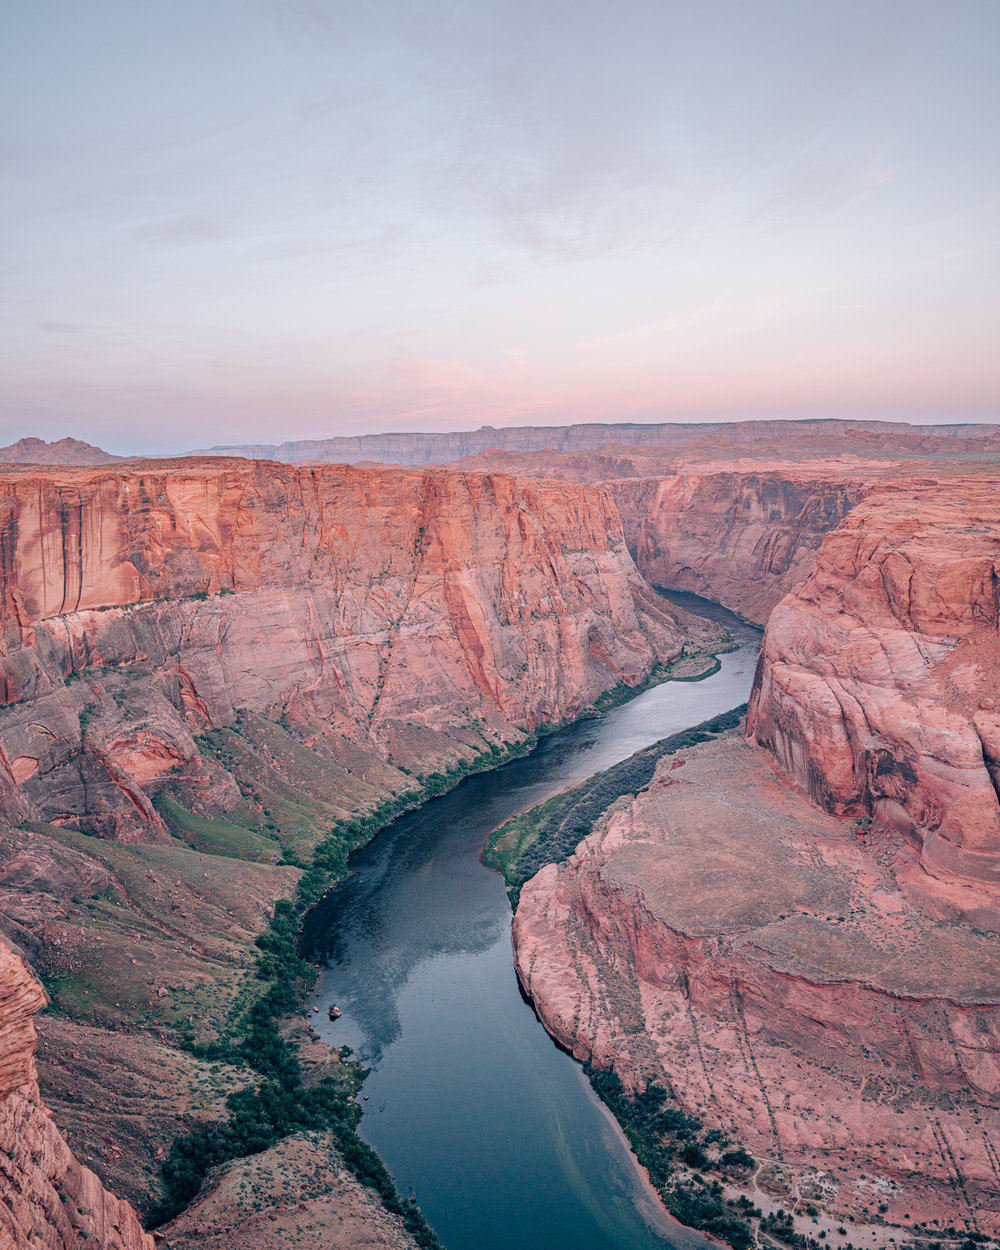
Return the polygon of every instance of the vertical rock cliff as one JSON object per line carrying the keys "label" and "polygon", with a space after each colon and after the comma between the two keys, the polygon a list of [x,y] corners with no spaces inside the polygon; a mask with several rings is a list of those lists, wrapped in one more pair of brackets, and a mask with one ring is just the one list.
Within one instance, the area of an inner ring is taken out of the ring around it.
{"label": "vertical rock cliff", "polygon": [[34,1060],[36,1037],[31,1015],[46,1003],[44,993],[15,953],[0,938],[0,1243],[5,1247],[42,1247],[46,1250],[69,1250],[84,1245],[101,1250],[153,1250],[154,1238],[144,1233],[133,1208],[106,1191],[95,1174],[78,1163],[39,1097]]}
{"label": "vertical rock cliff", "polygon": [[996,711],[1000,670],[1000,507],[993,482],[960,477],[879,489],[824,540],[813,576],[776,608],[769,622],[748,717],[748,732],[817,803],[829,811],[870,818],[894,828],[918,850],[922,871],[912,880],[949,905],[973,909],[984,924],[1000,928],[1000,720]]}
{"label": "vertical rock cliff", "polygon": [[135,838],[163,833],[148,794],[167,773],[201,768],[193,735],[231,723],[240,709],[297,726],[312,740],[345,736],[409,767],[453,761],[575,715],[609,686],[643,681],[657,662],[675,658],[685,636],[700,629],[654,594],[634,568],[612,499],[595,488],[449,471],[372,470],[215,461],[12,474],[0,479],[0,569],[5,644],[0,659],[0,811],[11,819],[40,818]]}
{"label": "vertical rock cliff", "polygon": [[632,1090],[652,1081],[669,1087],[686,1112],[748,1146],[761,1163],[759,1192],[789,1208],[808,1196],[820,1207],[868,1226],[862,1244],[885,1237],[882,1219],[994,1235],[1000,1232],[1000,655],[1000,506],[990,476],[916,473],[873,485],[821,542],[812,574],[775,607],[768,620],[747,721],[749,740],[721,739],[662,762],[648,790],[613,807],[567,862],[546,868],[522,889],[513,932],[519,974],[548,1028],[579,1056],[616,1071]]}
{"label": "vertical rock cliff", "polygon": [[750,620],[762,624],[780,599],[809,576],[824,535],[840,523],[864,492],[864,484],[842,473],[800,466],[763,467],[749,471],[705,466],[706,471],[670,475],[655,479],[624,479],[608,483],[622,517],[629,546],[643,575],[654,584],[687,590],[719,601]]}

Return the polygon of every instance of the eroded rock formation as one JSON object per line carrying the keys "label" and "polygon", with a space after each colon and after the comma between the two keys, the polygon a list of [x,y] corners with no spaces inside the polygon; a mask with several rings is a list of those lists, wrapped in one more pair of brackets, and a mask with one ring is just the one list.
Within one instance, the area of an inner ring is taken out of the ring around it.
{"label": "eroded rock formation", "polygon": [[654,584],[690,591],[719,601],[755,623],[764,623],[777,602],[811,573],[822,537],[842,520],[865,491],[865,482],[857,470],[782,466],[740,471],[722,466],[705,466],[705,471],[673,475],[654,480],[628,479],[609,483],[622,517],[630,547],[644,576]]}
{"label": "eroded rock formation", "polygon": [[63,465],[98,465],[114,463],[124,459],[87,442],[69,437],[50,442],[36,437],[25,437],[13,444],[0,448],[0,463]]}
{"label": "eroded rock formation", "polygon": [[0,1242],[6,1247],[42,1247],[46,1250],[68,1250],[84,1244],[104,1250],[153,1250],[153,1238],[144,1232],[132,1207],[106,1191],[95,1174],[78,1163],[39,1097],[34,1060],[36,1040],[32,1016],[46,1001],[44,992],[9,946],[0,939]]}
{"label": "eroded rock formation", "polygon": [[894,827],[917,847],[922,873],[912,873],[912,886],[931,893],[949,913],[962,912],[991,927],[1000,927],[1000,723],[996,702],[1000,672],[1000,506],[994,482],[958,477],[881,489],[856,508],[823,543],[814,575],[775,609],[768,626],[748,719],[748,732],[778,760],[789,776],[826,810],[873,818]]}
{"label": "eroded rock formation", "polygon": [[870,488],[821,543],[814,572],[775,608],[768,621],[748,718],[749,741],[724,739],[662,764],[648,792],[617,808],[564,865],[546,867],[522,891],[514,932],[519,973],[548,1027],[577,1054],[618,1071],[632,1088],[666,1078],[683,1107],[746,1144],[764,1162],[760,1190],[785,1205],[805,1193],[857,1221],[927,1222],[1000,1233],[1000,837],[997,697],[1000,684],[1000,521],[995,484],[988,476],[912,474]]}
{"label": "eroded rock formation", "polygon": [[788,785],[762,752],[731,736],[662,761],[648,791],[618,809],[563,864],[547,866],[522,889],[513,938],[519,973],[547,1028],[579,1057],[616,1070],[630,1088],[666,1083],[685,1110],[749,1148],[762,1166],[752,1198],[791,1209],[803,1195],[860,1224],[933,1222],[996,1234],[1000,1226],[1000,938],[931,918],[908,906],[901,886],[911,852],[890,830],[860,837],[857,824],[822,813]]}
{"label": "eroded rock formation", "polygon": [[566,452],[610,446],[660,447],[712,437],[717,444],[747,444],[805,434],[823,445],[838,438],[892,439],[903,433],[914,440],[980,440],[1000,433],[996,425],[960,424],[913,427],[902,422],[833,420],[766,420],[710,423],[688,422],[648,423],[585,423],[555,427],[482,427],[477,430],[440,433],[388,433],[288,442],[277,445],[220,446],[191,453],[195,455],[235,455],[295,462],[314,461],[349,463],[361,460],[405,465],[449,462],[495,449],[507,452]]}
{"label": "eroded rock formation", "polygon": [[276,464],[217,461],[11,476],[0,480],[0,548],[5,636],[0,681],[7,708],[0,716],[0,809],[9,819],[43,819],[127,837],[163,836],[148,794],[168,773],[193,772],[203,789],[224,788],[226,781],[199,761],[194,733],[232,723],[239,708],[306,727],[307,738],[352,738],[404,763],[469,756],[549,722],[571,718],[610,685],[641,682],[656,662],[673,658],[692,629],[641,580],[628,554],[614,504],[604,493],[567,484],[519,483],[505,476],[432,471],[295,468]]}

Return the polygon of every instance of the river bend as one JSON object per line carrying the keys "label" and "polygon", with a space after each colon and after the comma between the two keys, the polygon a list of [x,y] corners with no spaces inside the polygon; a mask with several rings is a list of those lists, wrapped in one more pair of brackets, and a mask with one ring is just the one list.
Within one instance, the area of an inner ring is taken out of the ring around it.
{"label": "river bend", "polygon": [[[544,740],[530,756],[464,780],[453,791],[400,818],[351,858],[352,875],[316,906],[305,923],[304,952],[324,965],[308,1007],[316,1031],[333,1046],[348,1044],[369,1070],[360,1133],[381,1155],[405,1197],[414,1192],[426,1217],[449,1250],[647,1250],[708,1244],[670,1219],[635,1162],[619,1129],[593,1093],[578,1063],[554,1044],[519,991],[510,944],[511,913],[502,877],[478,860],[487,835],[511,815],[597,773],[647,745],[747,701],[761,635],[727,611],[693,596],[670,594],[671,599],[727,625],[739,649],[722,656],[720,672],[698,683],[662,683],[596,720],[582,722]],[[329,1023],[325,1009],[334,1001],[344,1014]]]}

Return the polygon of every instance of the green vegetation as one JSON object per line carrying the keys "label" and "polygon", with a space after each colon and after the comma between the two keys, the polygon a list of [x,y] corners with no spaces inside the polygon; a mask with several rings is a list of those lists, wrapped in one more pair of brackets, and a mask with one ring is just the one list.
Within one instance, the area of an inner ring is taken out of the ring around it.
{"label": "green vegetation", "polygon": [[545,865],[566,859],[616,800],[625,795],[633,796],[649,785],[659,759],[738,726],[746,711],[745,704],[686,731],[664,738],[575,787],[513,818],[490,836],[483,854],[483,863],[504,872],[512,903],[516,907],[521,887]]}
{"label": "green vegetation", "polygon": [[724,641],[713,645],[711,652],[691,649],[685,644],[679,659],[667,664],[657,663],[647,679],[638,686],[630,686],[623,682],[619,682],[596,699],[586,714],[601,714],[630,700],[646,690],[669,681],[697,682],[716,674],[722,666],[718,655],[736,649],[736,644]]}
{"label": "green vegetation", "polygon": [[[278,900],[272,924],[255,942],[261,951],[254,974],[267,985],[241,1021],[242,1038],[231,1037],[208,1048],[199,1048],[204,1058],[223,1058],[230,1063],[243,1063],[262,1079],[233,1092],[227,1099],[228,1121],[176,1139],[163,1169],[165,1200],[150,1222],[155,1226],[173,1217],[195,1197],[209,1168],[228,1161],[264,1151],[288,1135],[305,1130],[329,1131],[350,1172],[376,1192],[388,1209],[399,1215],[419,1245],[436,1250],[441,1245],[417,1208],[402,1201],[380,1157],[355,1133],[362,1112],[348,1097],[348,1086],[328,1076],[309,1089],[303,1083],[300,1062],[279,1028],[281,1020],[299,1008],[302,991],[312,982],[313,968],[299,957],[296,947],[301,917],[314,899],[315,882],[304,885],[310,873],[305,874],[294,899]],[[329,852],[331,864],[339,862],[339,849]],[[355,1089],[362,1073],[356,1072]]]}
{"label": "green vegetation", "polygon": [[388,799],[375,812],[339,830],[321,843],[299,881],[294,898],[278,900],[270,926],[255,940],[259,951],[253,975],[256,992],[243,998],[222,1038],[208,1046],[198,1046],[190,1033],[186,1039],[188,1049],[202,1058],[246,1066],[260,1078],[228,1095],[228,1121],[176,1138],[162,1170],[164,1201],[151,1217],[153,1227],[171,1219],[195,1197],[210,1167],[266,1150],[290,1134],[308,1130],[329,1131],[348,1168],[363,1183],[376,1191],[387,1208],[398,1214],[421,1246],[436,1250],[440,1245],[418,1209],[402,1201],[379,1156],[356,1135],[361,1110],[347,1097],[355,1091],[364,1073],[352,1067],[346,1082],[329,1076],[307,1088],[295,1050],[281,1033],[281,1022],[298,1009],[316,971],[296,951],[301,919],[326,888],[345,875],[348,850],[394,817],[403,799]]}
{"label": "green vegetation", "polygon": [[705,1231],[729,1244],[736,1250],[748,1250],[755,1240],[747,1218],[762,1214],[748,1199],[726,1200],[719,1179],[706,1180],[699,1172],[716,1171],[726,1180],[744,1180],[755,1160],[744,1150],[719,1152],[720,1134],[702,1132],[702,1122],[667,1104],[667,1091],[651,1083],[640,1094],[628,1095],[615,1073],[586,1068],[593,1087],[621,1124],[639,1162],[646,1168],[667,1209],[687,1226]]}
{"label": "green vegetation", "polygon": [[193,849],[212,855],[263,862],[279,862],[282,858],[282,848],[277,839],[225,820],[204,818],[193,814],[186,809],[167,791],[161,791],[154,802],[157,810],[172,833],[190,844]]}
{"label": "green vegetation", "polygon": [[[538,739],[528,737],[507,751],[491,744],[470,758],[408,782],[408,789],[384,798],[366,812],[336,822],[329,834],[304,857],[297,853],[305,840],[290,845],[283,826],[275,824],[273,838],[234,823],[195,817],[168,793],[159,797],[157,807],[175,832],[217,855],[251,859],[266,848],[272,860],[285,842],[283,861],[303,868],[293,898],[278,900],[269,927],[255,939],[258,952],[253,972],[245,981],[217,1041],[199,1045],[192,1030],[183,1038],[185,1047],[200,1058],[246,1067],[255,1077],[227,1097],[227,1120],[176,1138],[162,1170],[164,1200],[152,1216],[154,1225],[168,1221],[194,1199],[210,1167],[264,1151],[289,1135],[305,1131],[328,1132],[346,1164],[359,1181],[376,1191],[387,1208],[399,1215],[419,1245],[436,1250],[440,1244],[417,1207],[401,1200],[379,1156],[356,1135],[361,1111],[352,1099],[364,1075],[341,1051],[340,1078],[329,1076],[307,1087],[294,1049],[282,1034],[282,1022],[298,1010],[316,972],[298,953],[297,944],[303,917],[325,892],[346,876],[349,853],[415,804],[452,788],[463,777],[530,751]],[[230,730],[218,731],[201,744],[238,777],[256,779],[244,788],[250,798],[278,807],[281,799],[304,806],[287,781],[273,772],[264,783],[275,735],[295,741],[283,727],[244,716]],[[314,829],[318,801],[310,796],[309,826]]]}

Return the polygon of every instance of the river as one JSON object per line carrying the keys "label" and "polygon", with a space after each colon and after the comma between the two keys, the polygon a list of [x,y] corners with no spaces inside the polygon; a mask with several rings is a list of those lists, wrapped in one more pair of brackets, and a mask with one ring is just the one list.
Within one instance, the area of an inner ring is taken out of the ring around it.
{"label": "river", "polygon": [[[708,1244],[669,1218],[633,1158],[617,1125],[593,1093],[579,1064],[554,1044],[519,991],[510,943],[511,913],[502,877],[479,862],[487,835],[511,815],[565,789],[653,742],[747,701],[761,635],[725,610],[689,595],[670,594],[671,599],[725,624],[740,647],[721,657],[721,671],[697,683],[662,683],[596,720],[584,721],[545,739],[531,755],[462,781],[453,791],[400,818],[351,858],[352,875],[312,910],[304,929],[304,952],[324,965],[309,1007],[321,1007],[311,1021],[322,1038],[334,1046],[348,1044],[368,1069],[361,1134],[380,1153],[404,1197],[412,1193],[448,1250],[647,1250]],[[326,1019],[330,1002],[344,1013],[335,1023]]]}

